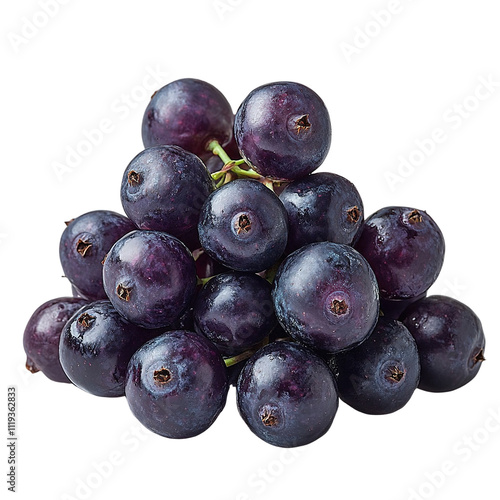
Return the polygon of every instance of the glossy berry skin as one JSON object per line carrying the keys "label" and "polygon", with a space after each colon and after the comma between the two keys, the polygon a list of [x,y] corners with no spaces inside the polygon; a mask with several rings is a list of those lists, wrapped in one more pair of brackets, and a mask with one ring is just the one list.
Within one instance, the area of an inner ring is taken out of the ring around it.
{"label": "glossy berry skin", "polygon": [[427,292],[425,292],[417,296],[405,299],[385,299],[381,298],[380,303],[380,307],[384,317],[391,319],[398,320],[400,319],[404,312],[410,305],[419,300],[427,296]]}
{"label": "glossy berry skin", "polygon": [[417,342],[421,366],[421,377],[419,387],[424,390],[434,392],[442,392],[451,391],[463,386],[472,380],[477,374],[484,360],[485,338],[481,322],[477,316],[468,306],[457,300],[450,297],[439,295],[432,295],[413,304],[405,311],[401,319]]}
{"label": "glossy berry skin", "polygon": [[216,140],[223,146],[229,142],[232,136],[233,119],[234,115],[229,103],[222,93],[211,84],[197,79],[185,78],[171,82],[160,89],[153,96],[145,111],[142,124],[142,137],[145,148],[160,145],[176,145],[193,153],[203,159],[207,159],[213,154],[206,149],[209,141]]}
{"label": "glossy berry skin", "polygon": [[338,406],[338,396],[332,372],[321,358],[305,347],[297,343],[289,342],[275,342],[262,348],[248,360],[240,374],[237,385],[237,402],[239,413],[248,426],[259,438],[272,445],[282,447],[295,447],[309,444],[324,435],[331,425],[336,414]]}
{"label": "glossy berry skin", "polygon": [[59,255],[64,274],[79,293],[90,300],[105,299],[106,295],[103,287],[102,268],[102,263],[107,253],[116,241],[129,232],[137,229],[133,222],[123,215],[107,210],[96,210],[84,214],[68,222],[60,240]]}
{"label": "glossy berry skin", "polygon": [[175,330],[161,335],[143,345],[132,357],[129,363],[126,380],[125,393],[130,408],[137,419],[151,431],[169,438],[188,438],[198,435],[210,427],[224,407],[229,386],[225,366],[220,353],[210,341],[200,334],[182,330]]}
{"label": "glossy berry skin", "polygon": [[110,302],[103,300],[88,304],[77,311],[66,324],[61,335],[59,349],[59,354],[64,371],[74,385],[96,396],[109,397],[118,397],[124,395],[124,388],[126,371],[129,360],[136,350],[147,341],[161,332],[145,329],[126,321],[114,308]]}
{"label": "glossy berry skin", "polygon": [[104,287],[111,303],[124,318],[140,326],[147,328],[159,328],[168,326],[179,318],[189,305],[194,295],[196,287],[196,267],[192,255],[185,245],[174,237],[162,232],[137,230],[130,233],[116,242],[108,254],[103,267]]}
{"label": "glossy berry skin", "polygon": [[355,186],[345,178],[329,172],[313,173],[288,184],[279,196],[288,214],[289,226],[288,242],[286,251],[289,253],[307,244],[322,241],[330,241],[350,245],[352,244],[363,223],[363,204],[360,196]]}
{"label": "glossy berry skin", "polygon": [[207,199],[201,211],[198,232],[202,247],[209,255],[230,269],[242,271],[259,272],[271,267],[281,256],[287,243],[288,223],[286,211],[278,197],[264,185],[256,180],[237,179],[215,190]]}
{"label": "glossy berry skin", "polygon": [[[231,385],[236,386],[239,374],[243,369],[248,358],[244,358],[235,364],[228,366],[227,370],[229,377],[229,381]],[[267,342],[269,344],[273,342],[282,341],[292,341],[292,338],[284,331],[279,323],[277,323],[274,329],[270,333]],[[258,350],[259,346],[251,346],[253,347],[247,351],[249,352]]]}
{"label": "glossy berry skin", "polygon": [[23,345],[27,356],[26,367],[30,372],[35,373],[41,371],[50,379],[57,382],[71,383],[62,368],[59,358],[59,343],[62,330],[66,323],[75,312],[87,303],[86,299],[71,297],[60,297],[45,302],[34,311],[25,328],[23,338]]}
{"label": "glossy berry skin", "polygon": [[311,89],[301,84],[292,82],[276,82],[260,86],[253,90],[242,102],[235,116],[234,129],[234,136],[243,158],[261,175],[277,179],[294,180],[311,173],[321,165],[329,150],[331,142],[331,126],[329,114],[321,98]]}
{"label": "glossy berry skin", "polygon": [[138,154],[130,163],[125,170],[122,180],[121,189],[121,200],[123,208],[128,217],[141,229],[163,231],[180,238],[196,229],[201,208],[206,199],[215,187],[210,175],[202,161],[195,155],[177,146],[155,146],[147,149]]}
{"label": "glossy berry skin", "polygon": [[443,264],[445,249],[445,242],[441,231],[433,219],[424,211],[406,207],[393,206],[380,209],[369,217],[365,222],[355,247],[367,259],[376,275],[380,290],[380,295],[385,299],[405,299],[419,296],[428,290],[438,276]]}
{"label": "glossy berry skin", "polygon": [[350,246],[329,242],[320,242],[307,245],[289,255],[279,266],[273,285],[273,298],[277,317],[282,327],[290,336],[314,349],[331,353],[353,347],[363,341],[371,332],[375,326],[379,315],[379,300],[377,283],[372,270],[364,258]]}
{"label": "glossy berry skin", "polygon": [[269,282],[255,274],[234,271],[217,275],[208,281],[199,292],[194,305],[194,318],[196,331],[203,334],[215,344],[223,354],[229,356],[237,354],[260,342],[267,337],[277,322],[274,311],[271,295],[271,286]]}
{"label": "glossy berry skin", "polygon": [[374,330],[366,340],[355,348],[334,355],[333,362],[340,399],[355,409],[364,413],[378,415],[392,413],[402,408],[410,399],[418,386],[420,375],[420,369],[419,356],[416,343],[409,331],[401,322],[380,317]]}

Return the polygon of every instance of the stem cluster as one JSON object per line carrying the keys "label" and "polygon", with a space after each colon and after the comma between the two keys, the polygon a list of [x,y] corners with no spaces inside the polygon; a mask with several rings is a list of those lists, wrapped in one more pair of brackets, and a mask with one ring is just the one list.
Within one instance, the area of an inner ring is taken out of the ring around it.
{"label": "stem cluster", "polygon": [[257,180],[265,185],[273,191],[274,191],[274,184],[280,184],[282,181],[273,180],[267,177],[262,176],[257,172],[243,159],[239,159],[235,160],[231,159],[217,140],[213,140],[208,144],[207,149],[220,158],[224,165],[220,170],[211,174],[212,178],[216,183],[217,188],[229,182],[238,178],[248,178]]}

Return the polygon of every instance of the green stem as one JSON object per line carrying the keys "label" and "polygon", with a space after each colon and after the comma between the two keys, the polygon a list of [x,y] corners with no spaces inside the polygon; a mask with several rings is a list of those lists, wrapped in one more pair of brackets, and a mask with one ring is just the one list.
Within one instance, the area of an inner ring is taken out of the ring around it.
{"label": "green stem", "polygon": [[214,277],[212,276],[205,278],[201,278],[197,277],[197,285],[204,285]]}
{"label": "green stem", "polygon": [[236,165],[236,161],[234,166],[230,170],[240,177],[245,177],[250,178],[257,179],[261,180],[262,176],[252,169],[245,170]]}
{"label": "green stem", "polygon": [[222,170],[220,171],[218,171],[211,174],[211,176],[214,181],[218,181],[223,178],[224,178],[226,172]]}
{"label": "green stem", "polygon": [[219,171],[212,173],[211,176],[213,180],[218,181],[224,177],[228,172],[232,172],[239,178],[250,178],[260,180],[264,178],[262,176],[252,169],[243,169],[236,165],[239,162],[230,161]]}
{"label": "green stem", "polygon": [[224,362],[227,368],[249,358],[253,355],[255,351],[251,350],[249,350],[229,358],[224,358]]}
{"label": "green stem", "polygon": [[273,284],[273,282],[277,273],[279,267],[281,263],[280,259],[264,272],[264,276],[263,277],[271,284]]}
{"label": "green stem", "polygon": [[232,357],[224,358],[224,361],[227,368],[234,365],[249,358],[254,354],[261,348],[269,343],[269,335],[262,340],[262,341],[255,345],[251,348],[239,354]]}
{"label": "green stem", "polygon": [[[213,140],[208,144],[207,149],[220,158],[224,165],[220,170],[211,174],[212,179],[216,182],[216,189],[236,178],[247,178],[259,180],[261,182],[272,191],[274,192],[274,182],[280,183],[282,181],[274,181],[271,179],[264,177],[248,166],[244,159],[232,160],[217,140]],[[247,165],[248,168],[241,168],[240,165]],[[228,175],[229,173],[233,174],[232,176]]]}
{"label": "green stem", "polygon": [[269,179],[265,179],[263,182],[264,185],[272,191],[274,192],[274,186],[273,181]]}
{"label": "green stem", "polygon": [[216,183],[216,187],[217,189],[221,187],[224,183],[225,179],[225,176],[223,177]]}
{"label": "green stem", "polygon": [[214,154],[220,157],[224,164],[225,165],[231,162],[232,161],[222,147],[217,140],[212,140],[208,145],[207,149],[210,151]]}

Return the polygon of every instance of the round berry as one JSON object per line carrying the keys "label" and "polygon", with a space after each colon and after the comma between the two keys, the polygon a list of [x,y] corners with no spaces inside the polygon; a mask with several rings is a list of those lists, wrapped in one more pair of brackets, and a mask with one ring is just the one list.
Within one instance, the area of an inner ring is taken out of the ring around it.
{"label": "round berry", "polygon": [[375,326],[379,315],[379,300],[377,283],[372,270],[361,254],[349,246],[330,242],[320,242],[307,245],[297,250],[285,258],[278,269],[273,285],[273,298],[277,317],[284,330],[294,338],[315,349],[332,353],[353,347],[366,339]]}
{"label": "round berry", "polygon": [[159,332],[142,328],[127,321],[117,312],[109,301],[103,300],[91,303],[78,310],[69,320],[66,324],[61,335],[59,349],[59,355],[64,371],[74,385],[94,395],[105,397],[116,397],[123,396],[126,371],[129,360],[135,351],[147,341],[159,334]]}
{"label": "round berry", "polygon": [[162,334],[141,346],[132,357],[128,365],[125,389],[125,394],[131,411],[140,422],[151,431],[169,438],[187,438],[195,436],[207,430],[213,423],[224,407],[229,387],[225,365],[220,354],[214,345],[202,335],[184,330],[177,330]]}
{"label": "round berry", "polygon": [[337,386],[341,400],[357,410],[369,414],[386,414],[394,412],[402,408],[410,399],[418,386],[420,375],[420,367],[419,356],[416,343],[409,331],[401,322],[380,317],[374,330],[366,340],[356,347],[334,355],[332,361],[336,376]]}
{"label": "round berry", "polygon": [[239,413],[252,432],[266,442],[279,447],[295,447],[309,444],[324,435],[330,427],[336,414],[338,406],[338,396],[332,372],[321,358],[305,347],[297,343],[283,341],[269,344],[258,351],[248,360],[239,376],[237,386],[237,401]]}
{"label": "round berry", "polygon": [[121,187],[121,199],[124,211],[131,220],[141,229],[163,231],[180,238],[196,229],[201,208],[207,197],[214,189],[214,185],[210,175],[202,161],[195,155],[176,146],[155,146],[147,149],[138,154],[127,167],[123,176]]}
{"label": "round berry", "polygon": [[160,145],[176,145],[204,159],[210,158],[213,154],[206,148],[212,140],[217,140],[223,147],[231,140],[234,114],[229,103],[222,93],[212,85],[201,80],[189,78],[185,78],[171,82],[154,93],[145,111],[142,124],[142,137],[145,148]]}
{"label": "round berry", "polygon": [[26,368],[33,373],[40,371],[44,373],[48,378],[57,382],[70,382],[60,363],[59,354],[59,345],[61,333],[66,323],[76,311],[88,303],[85,299],[72,297],[62,297],[46,301],[34,311],[27,324],[24,331],[23,344],[27,357]]}
{"label": "round berry", "polygon": [[219,274],[208,281],[198,293],[194,306],[194,318],[196,330],[203,334],[213,342],[223,354],[231,356],[240,353],[258,343],[268,336],[277,322],[274,311],[271,295],[271,285],[267,280],[255,274],[234,271]]}
{"label": "round berry", "polygon": [[297,179],[311,173],[322,164],[329,150],[331,142],[331,126],[329,114],[321,98],[311,89],[301,84],[293,82],[276,82],[261,86],[253,90],[242,102],[235,116],[234,129],[235,140],[243,157],[257,172],[266,177],[289,180]]}
{"label": "round berry", "polygon": [[215,190],[207,199],[201,211],[198,229],[201,245],[208,254],[227,267],[233,270],[259,272],[271,267],[281,256],[287,243],[288,223],[286,211],[278,197],[264,185],[256,180],[237,179]]}
{"label": "round berry", "polygon": [[136,230],[126,235],[115,243],[108,254],[103,267],[104,286],[109,299],[118,312],[129,321],[146,328],[159,328],[168,326],[178,319],[188,307],[196,291],[196,267],[191,253],[181,241],[174,237],[160,231],[142,231]]}
{"label": "round berry", "polygon": [[477,315],[466,305],[459,301],[450,297],[439,295],[433,295],[422,299],[409,306],[405,311],[401,319],[417,342],[421,366],[421,377],[419,387],[424,390],[434,392],[440,392],[451,391],[461,387],[471,381],[477,374],[485,358],[485,337],[481,322]]}
{"label": "round berry", "polygon": [[292,182],[286,186],[279,196],[288,214],[289,226],[288,242],[286,251],[289,253],[307,244],[322,241],[329,241],[345,244],[352,244],[362,225],[364,220],[362,200],[355,186],[345,178],[335,174],[326,172],[312,174]]}
{"label": "round berry", "polygon": [[69,221],[60,239],[59,253],[61,263],[64,273],[79,294],[90,300],[107,299],[103,286],[102,269],[102,263],[107,253],[116,241],[127,233],[137,229],[133,222],[123,215],[107,210],[98,210],[89,212]]}
{"label": "round berry", "polygon": [[367,260],[375,273],[379,285],[381,297],[385,299],[406,299],[418,296],[426,292],[436,279],[439,274],[443,264],[445,249],[444,239],[441,231],[435,222],[425,211],[407,207],[390,206],[379,210],[366,219],[355,247]]}

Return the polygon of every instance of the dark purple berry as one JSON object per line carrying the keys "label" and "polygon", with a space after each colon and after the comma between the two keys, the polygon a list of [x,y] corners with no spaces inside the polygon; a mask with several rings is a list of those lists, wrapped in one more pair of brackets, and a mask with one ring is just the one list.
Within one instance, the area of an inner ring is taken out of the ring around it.
{"label": "dark purple berry", "polygon": [[105,397],[116,397],[123,396],[126,371],[129,360],[136,350],[147,341],[160,334],[160,331],[144,329],[125,320],[114,308],[109,301],[103,301],[92,302],[78,310],[65,325],[60,339],[59,354],[64,371],[74,385],[94,395]]}
{"label": "dark purple berry", "polygon": [[362,200],[356,188],[350,181],[336,174],[325,172],[311,174],[288,184],[279,196],[288,214],[289,226],[288,242],[286,251],[289,253],[307,244],[322,241],[329,241],[351,245],[363,223],[364,217]]}
{"label": "dark purple berry", "polygon": [[295,339],[315,349],[332,353],[352,347],[363,341],[371,332],[375,326],[379,315],[379,303],[377,282],[372,270],[361,254],[349,246],[330,242],[321,242],[307,245],[289,255],[279,266],[273,285],[273,296],[276,314],[284,330]]}
{"label": "dark purple berry", "polygon": [[210,175],[202,161],[195,155],[176,146],[156,146],[145,150],[138,154],[126,168],[121,185],[121,199],[124,211],[131,220],[141,229],[163,231],[180,238],[184,235],[196,230],[201,208],[207,197],[215,188]]}
{"label": "dark purple berry", "polygon": [[401,319],[417,342],[421,366],[421,377],[419,387],[424,390],[434,392],[440,392],[451,391],[461,387],[471,381],[477,374],[484,360],[485,344],[485,338],[481,322],[477,316],[468,306],[457,300],[447,296],[433,295],[417,301],[404,312]]}
{"label": "dark purple berry", "polygon": [[241,271],[260,272],[272,266],[281,256],[286,246],[288,231],[287,214],[279,198],[263,184],[255,180],[237,179],[215,190],[207,199],[202,209],[198,229],[201,245],[208,254],[228,268]]}
{"label": "dark purple berry", "polygon": [[419,357],[415,341],[406,327],[398,321],[387,319],[381,316],[374,330],[366,340],[354,348],[334,355],[333,362],[340,399],[357,410],[369,414],[386,414],[394,412],[400,409],[409,401],[418,385],[420,374],[420,368]]}
{"label": "dark purple berry", "polygon": [[146,343],[132,357],[128,366],[125,390],[127,401],[135,417],[146,427],[156,433],[169,438],[186,438],[198,435],[210,427],[224,407],[229,387],[225,365],[216,347],[202,335],[188,331],[178,330],[165,333]]}
{"label": "dark purple berry", "polygon": [[321,358],[305,347],[297,343],[287,342],[275,342],[262,348],[247,361],[239,377],[237,387],[237,402],[240,415],[252,431],[267,443],[282,447],[295,447],[309,444],[324,435],[330,427],[336,414],[338,406],[338,397],[332,372]]}
{"label": "dark purple berry", "polygon": [[278,179],[293,180],[304,176],[312,172],[322,164],[329,150],[331,142],[331,126],[329,114],[321,98],[309,88],[301,84],[292,82],[277,82],[261,86],[253,90],[242,102],[235,116],[234,135],[240,152],[247,163],[263,176]]}
{"label": "dark purple berry", "polygon": [[66,323],[77,310],[87,304],[86,299],[71,297],[62,297],[47,301],[36,309],[30,318],[25,328],[23,339],[23,345],[27,356],[26,367],[30,372],[35,373],[41,371],[50,379],[57,382],[70,382],[61,365],[59,358],[59,344],[61,333]]}
{"label": "dark purple berry", "polygon": [[385,299],[405,299],[418,296],[426,292],[436,279],[442,267],[445,250],[444,238],[439,228],[432,218],[424,211],[412,208],[391,206],[379,210],[373,214],[365,221],[355,248],[366,258],[376,275],[380,290],[381,297]]}
{"label": "dark purple berry", "polygon": [[209,158],[212,154],[207,148],[210,141],[217,140],[223,147],[231,140],[234,114],[229,103],[222,93],[211,84],[197,79],[186,78],[174,81],[159,89],[152,97],[145,111],[142,124],[142,137],[145,148],[160,145],[175,145],[193,153],[204,160]]}
{"label": "dark purple berry", "polygon": [[108,254],[103,267],[104,286],[110,301],[120,314],[129,321],[146,328],[156,328],[165,327],[177,320],[188,307],[194,295],[196,287],[196,268],[192,255],[184,244],[176,238],[165,233],[156,231],[142,231],[136,230],[117,241]]}
{"label": "dark purple berry", "polygon": [[390,319],[399,320],[404,312],[410,305],[426,296],[428,292],[424,292],[416,297],[413,297],[405,299],[388,299],[380,298],[380,307],[382,312],[385,317]]}
{"label": "dark purple berry", "polygon": [[123,215],[108,210],[99,210],[89,212],[69,221],[61,237],[59,249],[60,259],[64,274],[79,293],[90,300],[107,299],[103,286],[102,269],[102,263],[107,253],[116,241],[126,234],[136,229],[134,223]]}
{"label": "dark purple berry", "polygon": [[239,272],[221,273],[209,280],[199,292],[194,305],[194,317],[196,331],[203,334],[215,344],[223,354],[229,356],[237,354],[257,344],[267,337],[277,322],[274,311],[271,295],[271,286],[268,281],[255,274]]}

